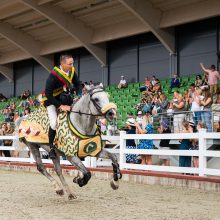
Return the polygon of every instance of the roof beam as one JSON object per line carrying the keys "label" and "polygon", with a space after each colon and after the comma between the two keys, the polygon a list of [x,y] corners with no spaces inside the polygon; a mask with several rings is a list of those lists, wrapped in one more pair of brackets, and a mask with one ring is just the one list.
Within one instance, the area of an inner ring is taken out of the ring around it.
{"label": "roof beam", "polygon": [[0,65],[0,73],[3,75],[11,82],[14,80],[13,68],[13,64],[8,64],[4,65]]}
{"label": "roof beam", "polygon": [[220,15],[220,1],[218,0],[208,0],[206,1],[196,2],[196,3],[188,5],[173,9],[163,12],[162,18],[160,23],[160,27],[164,28],[167,27],[174,26],[194,21],[212,17]]}
{"label": "roof beam", "polygon": [[70,13],[66,13],[59,7],[52,4],[39,5],[37,0],[18,0],[28,6],[34,10],[37,11],[45,17],[52,21],[54,23],[71,36],[81,42],[84,47],[103,65],[106,65],[106,50],[105,46],[101,45],[97,45],[91,44],[93,34],[93,30],[89,27],[85,25],[82,21],[75,19]]}
{"label": "roof beam", "polygon": [[12,26],[6,23],[1,22],[0,25],[0,34],[14,44],[27,53],[32,57],[39,63],[47,70],[50,71],[53,66],[53,59],[49,58],[50,57],[40,56],[40,54],[41,44],[37,41],[32,38],[31,36],[26,34],[22,31],[18,29],[13,28]]}
{"label": "roof beam", "polygon": [[159,27],[161,16],[162,15],[160,10],[153,8],[152,4],[148,1],[144,0],[117,0],[122,4],[131,12],[143,23],[146,25],[161,42],[167,49],[170,53],[175,53],[175,39],[174,35],[173,30],[164,30]]}

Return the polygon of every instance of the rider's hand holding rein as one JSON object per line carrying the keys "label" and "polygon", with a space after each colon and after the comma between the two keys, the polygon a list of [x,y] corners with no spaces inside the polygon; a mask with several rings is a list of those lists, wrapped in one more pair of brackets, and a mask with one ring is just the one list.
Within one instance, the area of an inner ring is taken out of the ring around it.
{"label": "rider's hand holding rein", "polygon": [[62,111],[70,111],[71,110],[71,106],[65,105],[60,105],[59,109]]}

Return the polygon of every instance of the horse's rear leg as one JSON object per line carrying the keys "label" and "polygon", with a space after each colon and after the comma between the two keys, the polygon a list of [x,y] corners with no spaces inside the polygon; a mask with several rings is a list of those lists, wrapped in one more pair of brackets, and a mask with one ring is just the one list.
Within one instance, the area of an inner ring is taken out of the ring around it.
{"label": "horse's rear leg", "polygon": [[121,174],[118,162],[117,157],[115,154],[111,153],[105,149],[102,149],[102,150],[98,155],[97,157],[99,158],[103,158],[110,159],[112,160],[113,172],[113,178],[110,183],[113,190],[114,188],[114,190],[118,189],[119,185],[118,184],[118,180],[122,178],[122,174]]}
{"label": "horse's rear leg", "polygon": [[31,152],[36,162],[36,165],[39,172],[41,173],[51,181],[54,187],[57,194],[59,195],[63,195],[64,193],[63,189],[61,188],[59,184],[47,171],[43,163],[42,162],[42,161],[38,145],[34,144],[30,144],[30,142],[28,145]]}
{"label": "horse's rear leg", "polygon": [[64,177],[63,178],[62,170],[60,164],[60,158],[58,153],[56,153],[56,159],[52,159],[53,163],[54,163],[54,167],[55,171],[57,174],[64,188],[68,195],[68,199],[70,200],[78,198],[76,197],[77,196],[73,194],[70,189]]}

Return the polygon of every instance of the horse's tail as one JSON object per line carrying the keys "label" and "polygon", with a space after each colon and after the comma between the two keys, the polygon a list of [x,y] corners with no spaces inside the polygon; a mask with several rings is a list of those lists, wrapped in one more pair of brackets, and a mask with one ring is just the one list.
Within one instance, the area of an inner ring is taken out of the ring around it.
{"label": "horse's tail", "polygon": [[28,146],[23,142],[23,138],[19,138],[19,127],[21,123],[24,119],[25,118],[21,117],[19,118],[15,121],[15,129],[14,136],[16,137],[13,141],[12,147],[14,147],[16,151],[21,151],[26,147]]}

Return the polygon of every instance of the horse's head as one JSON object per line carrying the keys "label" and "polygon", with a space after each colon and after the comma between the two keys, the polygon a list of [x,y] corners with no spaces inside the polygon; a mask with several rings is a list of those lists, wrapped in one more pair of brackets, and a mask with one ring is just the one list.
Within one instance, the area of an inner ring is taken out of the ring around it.
{"label": "horse's head", "polygon": [[88,95],[90,96],[90,109],[93,115],[101,115],[105,116],[108,121],[113,121],[116,117],[116,113],[117,107],[114,103],[110,103],[109,100],[108,94],[104,91],[102,87],[98,86],[95,87],[88,91]]}

